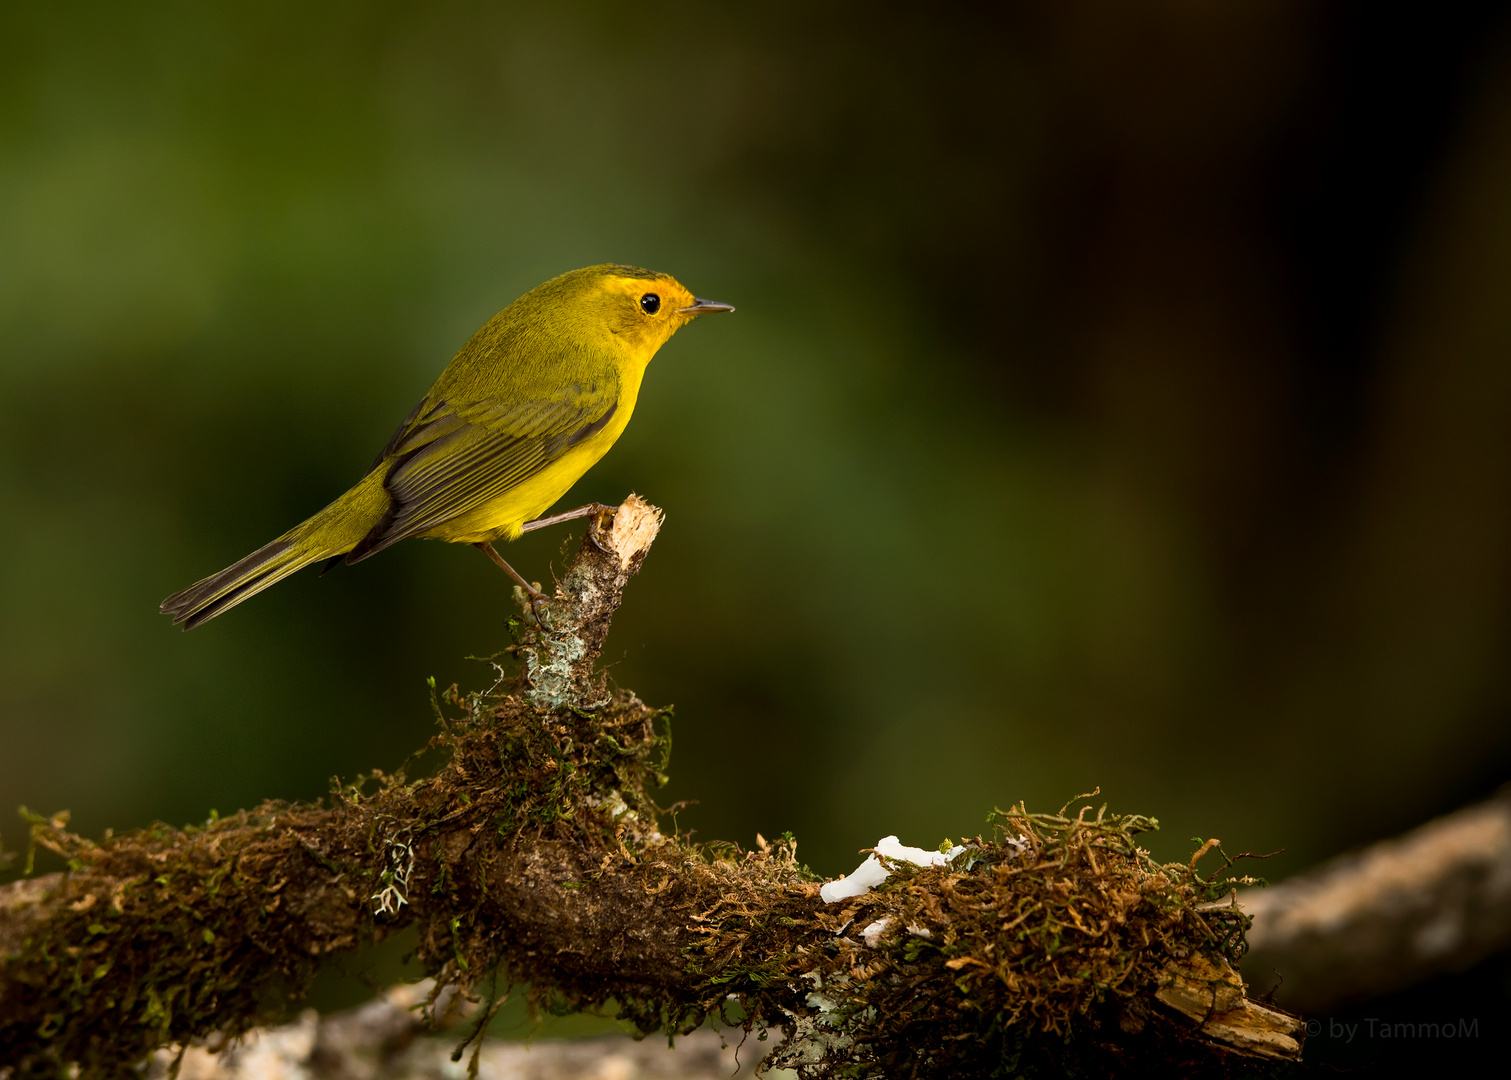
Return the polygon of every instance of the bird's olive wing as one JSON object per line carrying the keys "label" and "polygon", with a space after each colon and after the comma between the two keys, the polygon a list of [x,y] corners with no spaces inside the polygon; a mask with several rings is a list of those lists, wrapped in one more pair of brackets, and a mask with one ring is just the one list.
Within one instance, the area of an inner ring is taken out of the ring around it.
{"label": "bird's olive wing", "polygon": [[378,461],[388,464],[384,484],[393,501],[388,513],[346,558],[353,563],[399,540],[426,531],[487,504],[533,476],[570,449],[608,424],[617,406],[617,385],[573,385],[548,398],[522,401],[487,399],[457,405],[443,399],[424,402],[397,432]]}

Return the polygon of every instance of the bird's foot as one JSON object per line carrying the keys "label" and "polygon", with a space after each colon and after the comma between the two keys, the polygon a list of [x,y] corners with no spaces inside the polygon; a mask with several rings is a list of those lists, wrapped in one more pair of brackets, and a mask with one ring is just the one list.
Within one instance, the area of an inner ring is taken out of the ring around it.
{"label": "bird's foot", "polygon": [[594,512],[590,518],[587,533],[587,539],[601,552],[605,554],[611,554],[608,548],[600,541],[599,537],[603,530],[612,527],[613,515],[618,508],[594,503]]}
{"label": "bird's foot", "polygon": [[517,586],[528,600],[532,614],[539,629],[548,630],[549,628],[544,620],[541,605],[551,598],[532,583],[528,586]]}

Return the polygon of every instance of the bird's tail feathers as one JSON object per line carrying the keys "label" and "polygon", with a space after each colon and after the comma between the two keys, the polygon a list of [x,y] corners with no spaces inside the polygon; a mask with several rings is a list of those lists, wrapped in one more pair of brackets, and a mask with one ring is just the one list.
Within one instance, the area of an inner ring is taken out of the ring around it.
{"label": "bird's tail feathers", "polygon": [[231,566],[165,599],[159,611],[173,616],[173,622],[187,630],[207,621],[313,562],[343,556],[359,542],[388,508],[389,499],[382,485],[382,472],[376,469],[361,482],[320,512]]}
{"label": "bird's tail feathers", "polygon": [[160,606],[161,613],[172,615],[174,624],[191,629],[292,574],[310,563],[334,554],[312,538],[299,535],[302,526],[265,545],[231,566],[167,598]]}

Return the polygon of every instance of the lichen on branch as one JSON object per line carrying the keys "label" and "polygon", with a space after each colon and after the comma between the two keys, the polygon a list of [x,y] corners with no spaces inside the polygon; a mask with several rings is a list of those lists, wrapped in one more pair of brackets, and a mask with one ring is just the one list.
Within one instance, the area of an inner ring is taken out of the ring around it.
{"label": "lichen on branch", "polygon": [[687,1032],[712,1018],[784,1040],[775,1058],[809,1075],[886,1073],[903,1059],[934,1071],[1108,1060],[1156,1045],[1188,1062],[1220,1062],[1230,1050],[1284,1059],[1299,1051],[1287,1018],[1247,1001],[1227,962],[1242,950],[1244,916],[1218,899],[1231,888],[1185,864],[1156,865],[1134,840],[1148,821],[1096,811],[1040,815],[1016,806],[945,868],[896,867],[879,889],[836,905],[824,904],[790,837],[752,850],[662,833],[654,793],[666,778],[669,714],[610,684],[597,665],[613,614],[660,526],[660,512],[633,497],[590,529],[536,622],[524,603],[511,652],[516,669],[489,692],[437,694],[432,772],[373,773],[338,788],[318,806],[273,802],[187,830],[161,825],[92,842],[68,831],[65,817],[32,820],[32,843],[65,859],[69,870],[0,887],[0,1064],[40,1071],[77,1066],[86,1077],[122,1074],[156,1047],[236,1034],[278,1018],[303,994],[324,958],[413,926],[418,957],[441,992],[482,993],[521,982],[553,1009],[612,1008],[641,1034]]}

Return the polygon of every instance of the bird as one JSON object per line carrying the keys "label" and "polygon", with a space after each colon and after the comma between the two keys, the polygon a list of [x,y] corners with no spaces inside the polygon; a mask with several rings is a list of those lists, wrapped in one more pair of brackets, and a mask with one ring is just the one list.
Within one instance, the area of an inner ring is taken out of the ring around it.
{"label": "bird", "polygon": [[608,510],[597,503],[542,517],[614,444],[630,420],[648,362],[676,331],[700,315],[734,311],[731,305],[696,297],[670,275],[627,265],[601,264],[567,272],[539,285],[500,311],[470,338],[379,453],[364,478],[324,509],[229,567],[167,597],[159,608],[185,630],[192,629],[314,562],[355,564],[410,536],[475,545],[528,593],[538,620],[542,594],[503,559],[491,544],[543,527]]}

